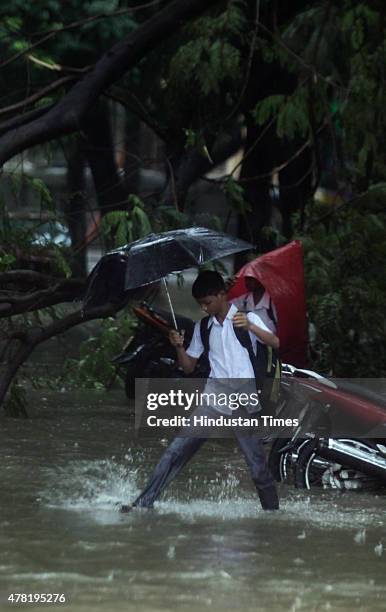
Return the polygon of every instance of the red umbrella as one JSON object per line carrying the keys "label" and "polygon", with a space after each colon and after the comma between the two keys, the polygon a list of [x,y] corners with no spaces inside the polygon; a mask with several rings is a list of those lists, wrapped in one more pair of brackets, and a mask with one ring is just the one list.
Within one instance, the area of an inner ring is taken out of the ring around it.
{"label": "red umbrella", "polygon": [[263,285],[270,295],[276,307],[278,319],[277,334],[280,340],[280,356],[283,361],[299,367],[307,367],[307,360],[308,331],[304,279],[303,254],[300,241],[293,241],[285,246],[265,254],[248,263],[240,269],[236,276],[236,282],[228,294],[229,299],[233,299],[247,292],[243,276],[251,276],[255,278]]}

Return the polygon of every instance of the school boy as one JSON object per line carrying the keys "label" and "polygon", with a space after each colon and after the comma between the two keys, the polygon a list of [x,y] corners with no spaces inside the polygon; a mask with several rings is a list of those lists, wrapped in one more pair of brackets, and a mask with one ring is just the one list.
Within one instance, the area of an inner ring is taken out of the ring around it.
{"label": "school boy", "polygon": [[253,312],[259,316],[272,333],[276,334],[277,322],[277,314],[276,309],[271,297],[264,287],[255,277],[249,276],[245,276],[244,279],[247,291],[248,292],[230,301],[241,311],[246,312]]}
{"label": "school boy", "polygon": [[[209,381],[213,379],[254,379],[255,374],[248,350],[241,344],[235,332],[234,326],[248,331],[254,350],[258,350],[257,339],[275,349],[279,349],[279,340],[255,313],[238,313],[236,306],[228,303],[225,284],[220,274],[213,271],[205,271],[199,274],[192,287],[192,295],[209,317],[208,321],[209,335],[209,348],[208,355],[210,367]],[[161,457],[146,487],[131,506],[122,506],[121,511],[126,512],[135,507],[152,507],[154,502],[165,488],[199,449],[207,438],[200,436],[177,436]],[[233,432],[246,461],[259,496],[261,505],[264,510],[276,510],[280,507],[275,483],[269,471],[262,442],[259,438],[245,434],[236,427]],[[183,333],[170,331],[170,341],[176,349],[179,364],[186,374],[193,373],[198,359],[204,351],[200,321],[195,326],[192,340],[186,351],[183,345]]]}

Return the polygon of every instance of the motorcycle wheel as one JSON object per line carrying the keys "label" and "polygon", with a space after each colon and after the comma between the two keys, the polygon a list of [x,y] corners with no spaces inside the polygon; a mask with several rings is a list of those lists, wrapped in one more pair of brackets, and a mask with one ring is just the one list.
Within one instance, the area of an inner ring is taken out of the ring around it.
{"label": "motorcycle wheel", "polygon": [[[318,455],[315,438],[307,441],[300,450],[295,467],[295,487],[309,489],[316,487],[324,487],[328,486],[339,489],[370,489],[377,488],[381,485],[378,479],[359,472],[355,472],[355,478],[350,480],[359,486],[348,486],[348,479],[342,477],[342,474],[355,471],[350,467],[338,464],[333,461]],[[348,439],[344,441],[348,442],[356,446],[360,446],[363,451],[373,452],[373,445],[365,440]]]}
{"label": "motorcycle wheel", "polygon": [[286,450],[282,451],[283,448],[291,443],[291,438],[278,438],[273,443],[270,450],[268,461],[268,465],[272,475],[277,482],[287,482],[291,480],[293,476],[293,471],[299,449],[304,444],[304,440],[297,440]]}
{"label": "motorcycle wheel", "polygon": [[302,447],[299,451],[295,466],[294,467],[294,481],[295,487],[305,489],[310,489],[316,486],[323,486],[323,475],[328,469],[332,467],[333,463],[318,456],[316,449],[316,443],[315,439],[310,439],[304,443]]}

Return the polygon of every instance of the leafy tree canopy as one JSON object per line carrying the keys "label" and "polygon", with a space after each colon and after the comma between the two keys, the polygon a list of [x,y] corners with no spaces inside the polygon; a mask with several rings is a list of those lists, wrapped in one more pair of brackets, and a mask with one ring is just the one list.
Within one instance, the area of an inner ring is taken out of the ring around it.
{"label": "leafy tree canopy", "polygon": [[[383,259],[386,164],[384,140],[386,126],[384,72],[386,49],[384,9],[381,0],[368,0],[269,2],[181,0],[134,5],[131,1],[77,0],[42,0],[32,3],[5,0],[1,5],[0,40],[0,84],[3,92],[0,113],[0,163],[35,145],[74,137],[86,144],[88,155],[100,163],[93,175],[98,194],[114,193],[101,226],[114,241],[133,239],[153,227],[174,227],[189,219],[184,207],[195,182],[244,144],[242,161],[230,175],[215,180],[239,216],[240,235],[267,249],[294,236],[293,213],[296,217],[296,234],[302,236],[306,247],[311,317],[319,344],[317,365],[347,375],[353,350],[359,346],[353,373],[383,371],[375,356],[385,337],[382,305],[385,295],[381,268]],[[107,128],[100,143],[90,137],[103,133],[94,114],[106,97],[122,106],[128,119],[146,123],[163,142],[166,185],[145,202],[118,180]],[[3,293],[0,312],[4,318],[38,308],[34,294],[44,281],[35,277],[32,285],[8,275],[18,271],[18,259],[10,249],[10,235],[5,223],[2,244]],[[69,286],[68,254],[60,248],[55,258],[61,285],[44,286],[44,299],[53,304],[55,290],[59,301],[71,300],[80,291],[79,284]],[[336,198],[327,215],[314,203],[313,194],[327,180]],[[37,340],[29,331],[10,335],[22,345],[16,353],[15,372]],[[275,223],[274,213],[281,216],[268,242],[262,227]],[[50,200],[42,185],[33,185],[46,209]],[[52,321],[51,333],[59,333],[60,323]],[[10,296],[10,288],[25,295]],[[82,319],[74,317],[69,324],[78,324]],[[272,191],[278,196],[273,207]]]}

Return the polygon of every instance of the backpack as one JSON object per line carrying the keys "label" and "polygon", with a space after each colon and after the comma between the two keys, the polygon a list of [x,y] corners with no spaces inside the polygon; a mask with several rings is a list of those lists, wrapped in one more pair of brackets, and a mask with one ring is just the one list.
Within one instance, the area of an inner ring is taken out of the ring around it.
{"label": "backpack", "polygon": [[[242,328],[234,327],[235,335],[242,346],[247,349],[254,373],[256,382],[256,386],[260,393],[260,397],[265,403],[270,402],[276,403],[278,401],[280,392],[281,362],[275,349],[264,344],[257,342],[257,353],[255,354],[250,336],[248,331]],[[200,373],[206,373],[207,377],[210,371],[209,356],[209,341],[211,326],[209,326],[209,315],[200,321],[200,330],[201,340],[204,347],[204,353],[200,360],[199,369]]]}

